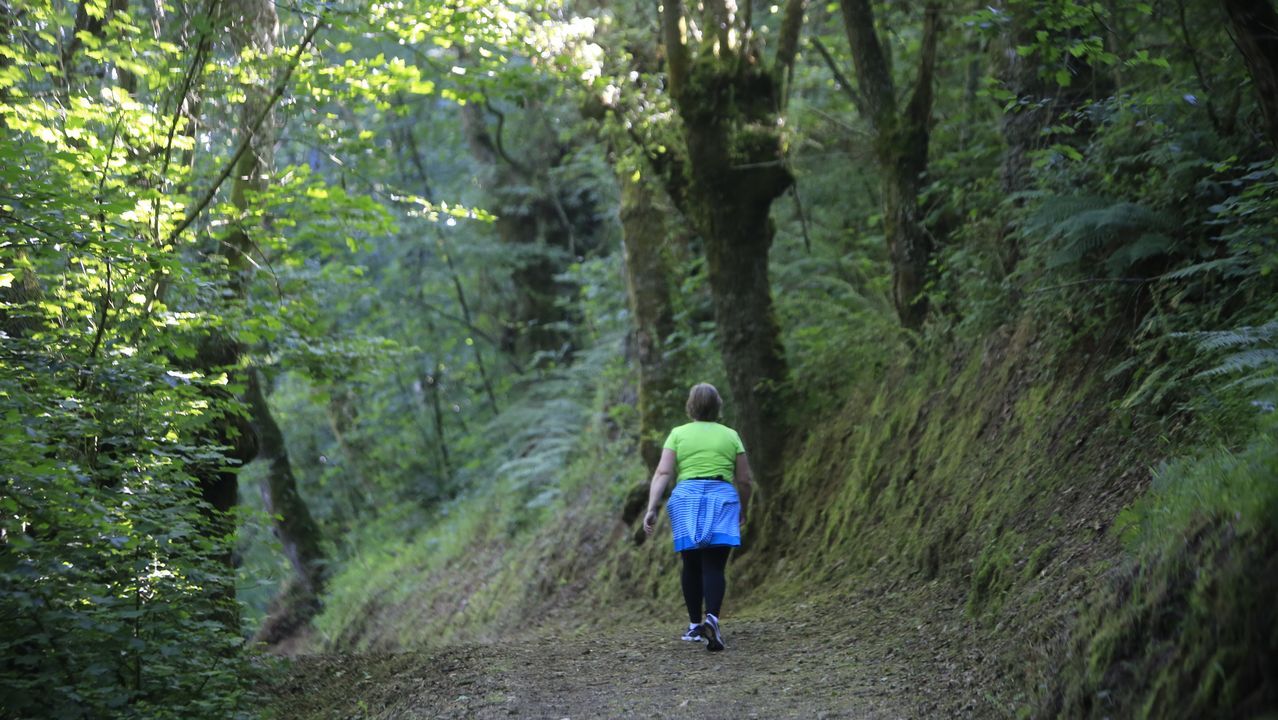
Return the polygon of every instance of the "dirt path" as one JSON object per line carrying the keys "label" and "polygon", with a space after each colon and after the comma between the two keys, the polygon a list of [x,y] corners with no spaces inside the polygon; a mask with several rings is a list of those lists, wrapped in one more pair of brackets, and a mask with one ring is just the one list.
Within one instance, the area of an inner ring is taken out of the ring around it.
{"label": "dirt path", "polygon": [[504,642],[453,646],[439,651],[388,655],[326,655],[298,658],[288,679],[269,689],[280,718],[573,718],[906,718],[965,715],[987,717],[998,712],[957,698],[970,696],[971,675],[956,667],[954,646],[933,630],[934,619],[914,617],[900,597],[883,604],[862,598],[810,608],[796,605],[783,614],[754,611],[723,621],[728,650],[709,654],[703,645],[679,641],[679,623],[584,627],[567,632],[539,631]]}

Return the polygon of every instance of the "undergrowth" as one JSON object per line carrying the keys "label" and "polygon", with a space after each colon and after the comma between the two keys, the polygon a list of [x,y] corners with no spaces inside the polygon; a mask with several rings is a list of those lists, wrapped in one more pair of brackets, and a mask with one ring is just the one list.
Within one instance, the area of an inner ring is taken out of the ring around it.
{"label": "undergrowth", "polygon": [[1272,680],[1278,664],[1278,557],[1278,446],[1271,419],[1242,451],[1219,450],[1161,466],[1150,492],[1121,514],[1114,528],[1130,552],[1130,561],[1121,569],[1118,582],[1085,610],[1070,657],[1070,672],[1063,673],[1045,708],[1048,713],[1073,717],[1105,717],[1123,707],[1139,718],[1252,717],[1272,708],[1278,699]]}
{"label": "undergrowth", "polygon": [[[1173,151],[1177,136],[1117,124],[1099,135],[1084,162],[1055,162],[1041,192],[1018,198],[1011,233],[1025,255],[1007,278],[999,256],[946,255],[933,299],[958,314],[915,338],[883,324],[882,299],[838,253],[784,251],[776,273],[796,387],[795,426],[781,487],[762,489],[749,519],[749,542],[731,566],[732,602],[763,606],[863,587],[942,587],[954,606],[919,609],[938,614],[962,648],[944,650],[973,663],[990,713],[1025,716],[1245,717],[1274,707],[1275,626],[1278,446],[1270,419],[1274,368],[1272,286],[1272,164],[1218,158],[1217,147],[1191,146],[1170,170],[1116,179],[1102,168],[1128,152],[1156,157]],[[490,432],[510,440],[501,456],[471,470],[487,480],[445,506],[412,537],[370,535],[370,547],[337,576],[318,627],[329,648],[401,648],[484,637],[598,606],[614,612],[670,612],[679,605],[676,561],[659,526],[656,542],[642,542],[620,516],[625,495],[646,474],[635,454],[626,365],[602,342],[504,412]]]}
{"label": "undergrowth", "polygon": [[[1116,412],[1129,388],[1107,380],[1108,355],[1066,368],[1042,360],[1040,332],[1024,321],[966,352],[940,353],[892,370],[885,382],[857,387],[842,408],[820,418],[794,447],[785,484],[752,517],[752,543],[732,566],[732,602],[769,605],[843,587],[941,582],[959,595],[959,610],[997,673],[986,679],[989,707],[1030,716],[1111,714],[1135,707],[1160,717],[1192,695],[1195,709],[1273,702],[1252,678],[1272,666],[1272,626],[1256,602],[1274,587],[1263,573],[1275,526],[1275,449],[1271,424],[1248,449],[1176,458],[1217,430],[1198,434],[1136,410]],[[337,577],[317,627],[329,649],[395,649],[494,637],[513,628],[574,617],[575,607],[605,607],[617,613],[668,613],[678,606],[677,560],[668,548],[664,515],[655,541],[636,545],[635,530],[619,520],[625,492],[646,474],[625,437],[613,438],[606,381],[576,395],[582,412],[563,414],[569,426],[546,435],[556,442],[529,444],[520,432],[508,435],[523,452],[485,487],[451,502],[413,538],[378,539]],[[541,474],[510,471],[538,465]],[[557,398],[567,386],[547,386]]]}

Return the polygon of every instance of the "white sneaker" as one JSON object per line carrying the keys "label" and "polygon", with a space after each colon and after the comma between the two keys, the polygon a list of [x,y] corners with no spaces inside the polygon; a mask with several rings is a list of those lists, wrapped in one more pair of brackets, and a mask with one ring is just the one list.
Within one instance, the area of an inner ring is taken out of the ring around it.
{"label": "white sneaker", "polygon": [[681,637],[681,640],[693,642],[702,642],[704,639],[701,634],[701,625],[694,623],[690,623],[687,629]]}

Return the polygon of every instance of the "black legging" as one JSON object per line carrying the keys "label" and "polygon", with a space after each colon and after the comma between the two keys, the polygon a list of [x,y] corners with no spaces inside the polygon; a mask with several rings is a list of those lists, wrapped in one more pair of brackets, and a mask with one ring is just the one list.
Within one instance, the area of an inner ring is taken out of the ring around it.
{"label": "black legging", "polygon": [[698,550],[687,550],[681,552],[683,563],[681,579],[683,592],[690,620],[693,624],[699,624],[702,620],[702,602],[704,598],[705,612],[718,616],[726,588],[725,569],[731,547],[712,547]]}

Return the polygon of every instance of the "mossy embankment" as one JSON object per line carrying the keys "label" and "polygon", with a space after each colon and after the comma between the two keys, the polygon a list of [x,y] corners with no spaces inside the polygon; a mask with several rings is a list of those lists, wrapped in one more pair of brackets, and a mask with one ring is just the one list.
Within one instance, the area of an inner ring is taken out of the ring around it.
{"label": "mossy embankment", "polygon": [[[756,621],[771,615],[792,622],[795,609],[819,605],[826,620],[846,601],[847,613],[866,613],[867,595],[901,617],[902,637],[866,638],[868,655],[916,657],[917,682],[945,688],[937,712],[1017,716],[1246,716],[1274,708],[1273,669],[1278,636],[1273,620],[1275,525],[1273,444],[1263,439],[1231,466],[1237,493],[1221,491],[1223,481],[1194,458],[1194,419],[1117,410],[1124,383],[1106,376],[1116,359],[1100,354],[1049,352],[1029,323],[998,331],[979,346],[926,353],[853,390],[840,410],[810,420],[790,441],[785,483],[757,504],[750,520],[750,546],[732,563],[730,603]],[[636,545],[634,529],[619,519],[626,491],[645,474],[629,442],[611,433],[601,411],[555,479],[550,501],[497,478],[486,491],[460,500],[414,538],[383,543],[339,574],[317,625],[316,650],[399,650],[494,638],[535,626],[574,629],[584,618],[679,617],[676,559],[663,539]],[[1201,475],[1197,489],[1178,494],[1164,487],[1176,473]],[[1214,493],[1215,500],[1196,507],[1192,498]],[[1188,458],[1162,471],[1159,464],[1176,456]],[[1043,358],[1079,358],[1064,367]]]}

